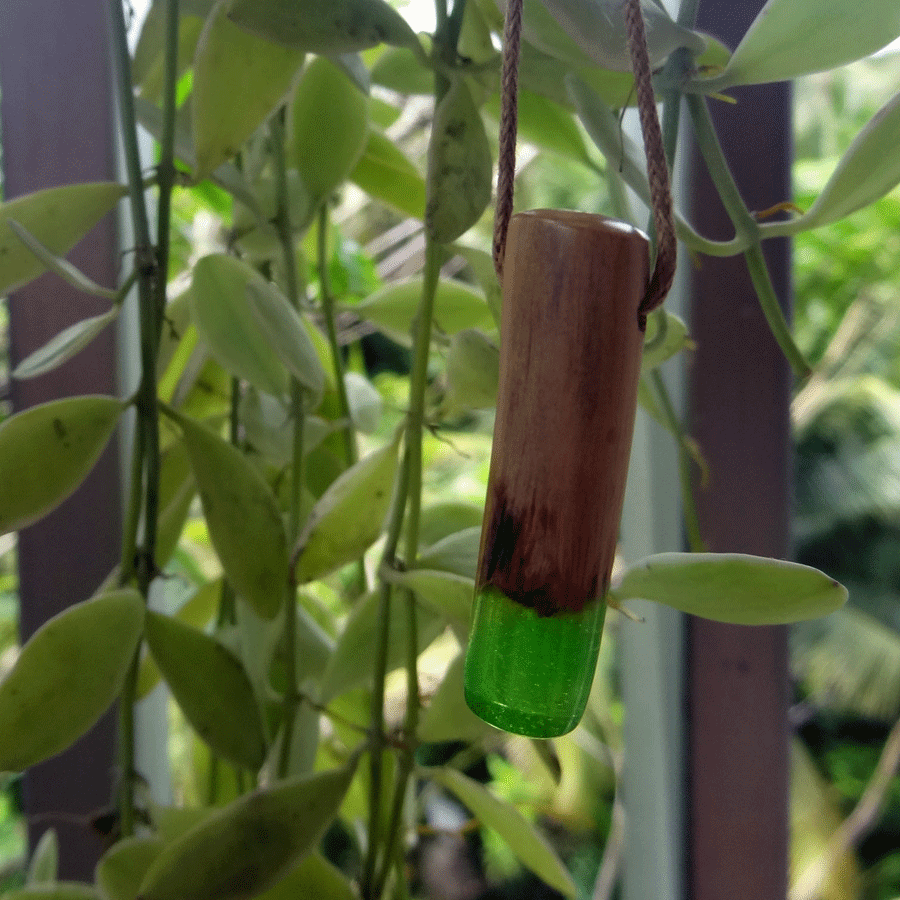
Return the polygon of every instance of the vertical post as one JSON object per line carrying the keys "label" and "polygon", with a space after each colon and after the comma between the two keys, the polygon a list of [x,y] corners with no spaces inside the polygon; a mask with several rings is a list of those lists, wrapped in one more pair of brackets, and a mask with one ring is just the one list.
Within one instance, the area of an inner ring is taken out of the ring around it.
{"label": "vertical post", "polygon": [[[60,3],[55,0],[0,0],[0,69],[4,188],[7,199],[46,187],[115,177],[111,80],[109,75],[105,0]],[[121,512],[117,453],[114,441],[80,490],[56,512],[18,535],[22,640],[26,640],[47,618],[90,596],[118,561]],[[66,752],[28,771],[24,781],[24,800],[31,846],[46,828],[56,828],[60,838],[60,878],[90,879],[104,843],[91,827],[90,818],[110,801],[114,782],[114,718],[108,713],[94,729]],[[107,308],[101,301],[81,294],[54,276],[42,276],[10,297],[11,357],[13,364],[70,324]],[[117,394],[112,328],[62,368],[34,380],[12,383],[13,409],[20,410],[57,397],[85,393]],[[114,222],[109,217],[72,252],[71,260],[98,282],[115,286],[118,270]]]}
{"label": "vertical post", "polygon": [[[785,900],[788,871],[788,697],[786,629],[738,627],[692,618],[688,627],[688,895],[695,900]],[[691,332],[698,345],[690,369],[690,426],[709,465],[709,484],[695,487],[703,536],[711,550],[785,557],[790,553],[790,457],[789,406],[791,379],[788,367],[764,321],[742,256],[723,259],[704,258],[694,278]],[[789,84],[777,84],[732,91],[737,105],[713,102],[713,114],[725,153],[749,209],[764,209],[790,196],[791,117]],[[735,48],[764,0],[710,0],[701,4],[698,26]],[[696,148],[693,152],[692,216],[702,234],[726,239],[733,233]],[[765,255],[782,305],[788,307],[791,253],[787,241],[768,242]]]}

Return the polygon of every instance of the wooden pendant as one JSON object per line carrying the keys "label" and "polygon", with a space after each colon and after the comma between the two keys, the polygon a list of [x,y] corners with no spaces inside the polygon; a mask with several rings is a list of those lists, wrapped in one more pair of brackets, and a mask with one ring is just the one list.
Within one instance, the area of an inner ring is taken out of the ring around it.
{"label": "wooden pendant", "polygon": [[[513,216],[508,233],[504,266],[499,395],[477,579],[475,622],[467,658],[466,689],[470,705],[492,724],[525,734],[546,727],[510,722],[509,710],[518,703],[530,707],[558,678],[560,666],[570,673],[559,689],[569,697],[574,679],[581,709],[554,714],[552,728],[573,727],[580,717],[593,674],[607,588],[615,554],[634,424],[643,339],[637,312],[649,280],[648,239],[630,225],[591,214],[540,209]],[[557,650],[566,657],[551,670]],[[525,640],[521,654],[511,645]]]}

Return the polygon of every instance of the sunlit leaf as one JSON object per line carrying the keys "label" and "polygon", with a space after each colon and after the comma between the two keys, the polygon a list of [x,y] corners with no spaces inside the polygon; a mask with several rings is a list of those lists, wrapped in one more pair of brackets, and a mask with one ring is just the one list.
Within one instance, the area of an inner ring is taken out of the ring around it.
{"label": "sunlit leaf", "polygon": [[896,152],[900,142],[900,94],[897,94],[880,109],[854,140],[811,208],[793,223],[798,230],[821,226],[841,219],[879,199],[900,183],[900,155]]}
{"label": "sunlit leaf", "polygon": [[253,283],[261,291],[267,290],[265,279],[244,262],[222,253],[202,257],[194,266],[191,299],[194,322],[204,342],[218,362],[234,375],[247,380],[264,392],[279,395],[286,391],[288,382],[286,369],[259,325],[248,300],[247,287]]}
{"label": "sunlit leaf", "polygon": [[340,185],[354,169],[366,146],[368,131],[368,105],[366,97],[353,82],[328,59],[317,57],[306,69],[296,88],[290,103],[288,120],[289,156],[312,197],[317,201],[326,197]]}
{"label": "sunlit leaf", "polygon": [[88,346],[111,322],[115,321],[119,313],[119,307],[114,307],[107,312],[81,321],[69,326],[41,347],[31,353],[17,365],[12,374],[17,379],[24,380],[54,370]]}
{"label": "sunlit leaf", "polygon": [[440,685],[421,714],[417,735],[420,740],[432,743],[461,740],[475,742],[493,729],[469,709],[464,696],[464,654],[460,654],[451,663]]}
{"label": "sunlit leaf", "polygon": [[8,219],[16,221],[52,253],[60,256],[66,254],[127,192],[127,188],[115,183],[99,182],[76,184],[42,190],[15,198],[0,205],[0,257],[3,263],[0,273],[0,295],[8,293],[42,273],[45,267],[32,252],[9,227]]}
{"label": "sunlit leaf", "polygon": [[223,0],[208,18],[198,44],[194,61],[192,104],[194,146],[196,154],[195,178],[202,179],[238,152],[242,145],[287,94],[304,59],[305,52],[273,44],[241,29],[228,19],[229,0]]}
{"label": "sunlit leaf", "polygon": [[0,534],[20,529],[40,519],[73,493],[92,469],[113,433],[124,406],[117,398],[104,396],[82,396],[53,401],[27,409],[8,418],[0,426],[0,519]]}
{"label": "sunlit leaf", "polygon": [[342,474],[317,501],[297,542],[295,553],[297,578],[300,583],[311,581],[359,558],[379,537],[390,506],[400,440],[396,438],[388,444],[367,456]]}
{"label": "sunlit leaf", "polygon": [[686,324],[679,318],[659,308],[648,317],[641,363],[642,371],[649,371],[691,345]]}
{"label": "sunlit leaf", "polygon": [[97,864],[95,875],[97,886],[105,900],[135,900],[144,877],[149,868],[165,846],[164,841],[156,837],[141,837],[122,838],[108,850]]}
{"label": "sunlit leaf", "polygon": [[490,149],[482,120],[465,80],[460,78],[455,80],[435,110],[428,153],[427,202],[425,217],[426,229],[433,240],[442,243],[454,241],[478,221],[491,199],[493,165]]}
{"label": "sunlit leaf", "polygon": [[140,596],[133,590],[120,590],[71,606],[45,623],[26,643],[12,669],[0,684],[0,771],[20,771],[59,753],[87,731],[107,709],[120,690],[143,627],[144,606]]}
{"label": "sunlit leaf", "polygon": [[49,828],[41,836],[32,854],[27,873],[26,882],[29,886],[52,883],[57,880],[58,868],[59,844],[56,829]]}
{"label": "sunlit leaf", "polygon": [[280,609],[285,594],[288,574],[286,536],[278,504],[263,476],[241,452],[205,426],[185,416],[178,416],[190,457],[211,539],[228,577],[237,592],[264,618],[273,618]]}
{"label": "sunlit leaf", "polygon": [[446,369],[449,399],[453,406],[465,409],[487,409],[496,406],[499,378],[499,347],[478,329],[465,329],[452,336],[447,356]]}
{"label": "sunlit leaf", "polygon": [[733,624],[752,625],[786,624],[829,614],[842,606],[848,595],[844,587],[818,570],[792,562],[737,554],[692,554],[668,553],[646,558],[630,567],[611,591],[612,597],[618,602],[639,598],[665,604],[686,613]]}
{"label": "sunlit leaf", "polygon": [[366,145],[362,155],[349,175],[350,180],[372,197],[395,208],[401,212],[419,219],[424,218],[426,200],[424,179],[416,167],[395,144],[381,132],[373,128],[369,130]]}
{"label": "sunlit leaf", "polygon": [[229,17],[241,26],[270,40],[310,52],[335,54],[362,50],[382,43],[411,47],[418,45],[415,34],[400,14],[383,0],[304,0],[302,11],[298,9],[297,0],[238,0],[230,9]]}
{"label": "sunlit leaf", "polygon": [[210,815],[166,848],[150,867],[139,891],[142,900],[245,900],[273,887],[315,847],[325,829],[335,816],[353,777],[355,766],[349,766],[305,777],[278,782],[245,795]]}
{"label": "sunlit leaf", "polygon": [[[420,276],[405,281],[392,284],[371,295],[352,308],[354,312],[362,318],[372,322],[391,338],[405,346],[411,346],[411,328],[421,300],[423,280]],[[470,327],[490,331],[494,326],[493,318],[483,296],[476,290],[457,281],[441,279],[438,284],[435,301],[434,324],[440,331],[451,335]]]}
{"label": "sunlit leaf", "polygon": [[262,765],[267,748],[261,716],[250,681],[239,660],[214,638],[171,617],[150,611],[147,615],[146,640],[156,662],[187,720],[212,749],[228,760],[255,771]]}
{"label": "sunlit leaf", "polygon": [[740,84],[754,84],[787,80],[806,74],[832,69],[864,57],[884,47],[900,34],[900,6],[893,0],[868,0],[863,4],[839,0],[769,0],[748,29],[723,73],[709,82],[709,89],[714,91]]}
{"label": "sunlit leaf", "polygon": [[498,798],[479,783],[456,770],[444,768],[428,770],[428,776],[456,796],[484,826],[495,830],[504,840],[522,865],[532,871],[546,883],[567,897],[574,898],[578,892],[571,876],[550,845],[521,814],[514,806]]}

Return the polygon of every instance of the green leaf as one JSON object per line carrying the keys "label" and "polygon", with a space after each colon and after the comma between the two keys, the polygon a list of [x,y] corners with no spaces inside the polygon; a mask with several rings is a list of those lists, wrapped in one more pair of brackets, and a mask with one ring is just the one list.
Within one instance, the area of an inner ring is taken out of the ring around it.
{"label": "green leaf", "polygon": [[464,529],[443,538],[419,554],[412,569],[428,569],[456,574],[471,579],[475,578],[479,554],[481,534],[481,525]]}
{"label": "green leaf", "polygon": [[[604,0],[542,0],[542,4],[530,4],[533,19],[529,20],[528,6],[525,14],[526,36],[537,46],[554,55],[561,42],[556,38],[552,47],[539,43],[550,31],[550,20],[568,36],[585,57],[602,68],[620,71],[631,71],[631,65],[623,3],[609,3]],[[687,47],[695,57],[703,52],[707,43],[701,36],[682,27],[673,21],[661,6],[646,2],[641,4],[645,22],[648,51],[652,67],[657,67],[678,47]]]}
{"label": "green leaf", "polygon": [[264,121],[288,92],[305,58],[303,51],[272,44],[236,26],[227,17],[230,0],[222,0],[207,20],[195,53],[192,101],[192,126],[196,160],[195,178],[199,181],[236,154],[246,140]]}
{"label": "green leaf", "polygon": [[79,291],[113,301],[118,300],[118,291],[100,286],[63,257],[54,253],[19,223],[10,217],[6,223],[22,242],[40,261],[47,270],[53,272]]}
{"label": "green leaf", "polygon": [[490,148],[482,120],[465,80],[457,78],[435,109],[428,155],[428,198],[425,216],[426,229],[433,240],[440,243],[453,242],[478,221],[491,199],[493,166]]}
{"label": "green leaf", "polygon": [[[370,592],[356,603],[339,636],[335,648],[320,682],[319,702],[326,705],[336,697],[371,681],[374,669],[374,649],[379,629],[379,597],[377,592]],[[408,640],[408,620],[404,604],[395,600],[390,606],[387,670],[392,671],[405,663]],[[427,648],[444,628],[444,619],[420,604],[417,608],[417,636],[419,653]]]}
{"label": "green leaf", "polygon": [[[598,168],[588,151],[583,135],[570,111],[554,101],[528,90],[520,90],[518,97],[518,131],[519,139],[533,144],[539,148],[577,161],[594,170]],[[500,118],[500,99],[495,94],[488,102],[486,107],[497,122]]]}
{"label": "green leaf", "polygon": [[201,258],[194,267],[191,300],[194,324],[214,358],[233,375],[246,380],[268,394],[279,395],[287,391],[288,379],[284,366],[260,327],[248,300],[248,286],[253,285],[265,292],[267,283],[258,273],[245,263],[233,257],[222,254],[213,254]]}
{"label": "green leaf", "polygon": [[0,685],[0,771],[20,771],[55,755],[68,747],[94,724],[119,693],[142,630],[145,606],[134,590],[120,590],[74,605],[47,621],[25,645],[12,669]]}
{"label": "green leaf", "polygon": [[414,218],[424,219],[426,196],[424,179],[416,167],[392,141],[380,131],[370,127],[365,148],[362,155],[349,175],[350,180],[372,197]]}
{"label": "green leaf", "polygon": [[3,900],[99,900],[99,896],[92,885],[74,882],[55,882],[51,884],[34,885],[2,894]]}
{"label": "green leaf", "polygon": [[416,568],[391,576],[394,582],[411,590],[429,607],[437,612],[449,622],[458,634],[466,634],[470,623],[475,586],[474,578],[456,573]]}
{"label": "green leaf", "polygon": [[178,416],[192,465],[211,539],[227,576],[237,592],[264,618],[270,619],[277,615],[286,591],[288,568],[286,537],[277,501],[262,475],[242,453],[207,427],[185,416]]}
{"label": "green leaf", "polygon": [[298,539],[294,555],[298,583],[304,583],[322,577],[337,568],[358,559],[379,537],[390,506],[399,446],[399,434],[390,443],[362,459],[333,482],[316,503],[305,526]]}
{"label": "green leaf", "polygon": [[275,886],[260,896],[258,900],[356,900],[357,895],[346,876],[335,866],[318,853],[311,853],[303,862]]}
{"label": "green leaf", "polygon": [[610,594],[617,603],[639,598],[665,604],[686,613],[733,624],[750,625],[785,624],[826,615],[841,607],[847,599],[847,589],[818,570],[792,562],[737,554],[698,553],[694,554],[669,553],[649,557],[630,567]]}
{"label": "green leaf", "polygon": [[[412,322],[417,314],[423,287],[423,277],[415,277],[405,281],[394,283],[374,293],[350,309],[362,318],[371,322],[393,340],[407,347],[412,346],[411,334]],[[442,333],[453,335],[466,328],[479,328],[485,331],[491,331],[494,325],[492,314],[483,297],[478,291],[460,282],[442,278],[438,283],[435,301],[434,324]]]}
{"label": "green leaf", "polygon": [[714,92],[736,85],[764,83],[787,80],[806,74],[832,69],[862,58],[884,47],[900,34],[900,5],[893,0],[868,0],[864,4],[845,0],[769,0],[749,28],[722,74],[708,82],[698,82]]}
{"label": "green leaf", "polygon": [[372,383],[366,377],[355,372],[347,372],[344,376],[348,402],[352,421],[356,430],[364,434],[374,434],[378,427],[381,418],[383,403],[381,395]]}
{"label": "green leaf", "polygon": [[351,173],[365,150],[368,132],[368,99],[347,76],[326,58],[317,57],[306,69],[295,90],[289,109],[288,127],[289,141],[289,158],[316,202],[328,197]]}
{"label": "green leaf", "polygon": [[213,813],[166,848],[151,866],[138,892],[141,900],[245,900],[274,886],[315,847],[325,829],[336,815],[353,777],[355,764],[315,775],[283,781],[246,795]]}
{"label": "green leaf", "polygon": [[434,72],[425,66],[415,52],[408,48],[386,48],[380,55],[372,67],[371,72],[372,82],[401,94],[409,94],[432,95],[434,90]]}
{"label": "green leaf", "polygon": [[171,617],[149,611],[146,623],[146,640],[156,662],[188,722],[216,753],[238,765],[256,772],[261,766],[268,750],[260,711],[248,676],[240,662],[230,651],[212,637]]}
{"label": "green leaf", "polygon": [[521,814],[515,807],[499,799],[480,784],[454,769],[428,769],[429,777],[455,795],[480,821],[483,825],[496,831],[503,839],[520,862],[549,885],[567,897],[575,898],[577,889],[568,871],[549,844]]}
{"label": "green leaf", "polygon": [[0,258],[4,262],[0,271],[0,295],[4,295],[33,279],[44,271],[44,266],[9,227],[8,219],[16,221],[52,253],[58,255],[66,254],[127,192],[127,188],[115,183],[99,182],[77,184],[47,189],[21,196],[0,205]]}
{"label": "green leaf", "polygon": [[58,839],[55,829],[50,828],[43,833],[32,855],[27,874],[26,881],[29,886],[52,883],[57,880],[58,868],[59,846]]}
{"label": "green leaf", "polygon": [[499,378],[499,347],[478,329],[465,329],[452,336],[447,357],[446,370],[449,399],[452,406],[465,409],[486,409],[496,406]]}
{"label": "green leaf", "polygon": [[[255,450],[276,466],[283,467],[291,465],[293,457],[293,423],[285,406],[275,398],[260,393],[251,388],[242,395],[240,406],[240,418],[247,440]],[[315,450],[336,428],[334,424],[317,416],[305,415],[303,427],[303,453],[308,454]]]}
{"label": "green leaf", "polygon": [[254,280],[247,283],[247,298],[252,313],[255,317],[260,330],[288,369],[302,386],[316,398],[321,397],[325,386],[325,373],[317,352],[300,315],[274,285],[258,283]]}
{"label": "green leaf", "polygon": [[876,201],[893,189],[900,181],[900,155],[896,152],[900,143],[900,93],[880,109],[854,140],[810,209],[792,224],[799,230],[822,226],[838,220]]}
{"label": "green leaf", "polygon": [[113,433],[124,406],[117,398],[102,396],[79,396],[50,402],[17,413],[0,424],[0,506],[0,534],[18,530],[40,519],[72,494],[92,469]]}
{"label": "green leaf", "polygon": [[165,450],[161,457],[159,496],[159,517],[157,529],[156,560],[158,566],[164,569],[169,562],[176,548],[196,492],[196,486],[186,448],[183,441],[178,441]]}
{"label": "green leaf", "polygon": [[120,307],[114,307],[105,313],[78,322],[66,328],[40,348],[31,353],[17,365],[12,374],[17,379],[24,380],[54,370],[88,346],[106,327],[118,317]]}
{"label": "green leaf", "polygon": [[95,872],[95,880],[98,888],[105,900],[136,900],[141,883],[150,867],[162,851],[165,845],[163,841],[154,837],[129,837],[118,841],[98,862]]}
{"label": "green leaf", "polygon": [[236,0],[229,13],[229,17],[242,27],[272,41],[289,45],[308,52],[336,54],[362,50],[383,43],[397,46],[416,47],[418,42],[415,34],[400,14],[383,0],[301,0],[243,0]]}
{"label": "green leaf", "polygon": [[[483,507],[468,502],[456,500],[447,500],[430,503],[423,506],[420,517],[419,528],[420,545],[429,548],[443,538],[469,528],[481,527],[484,512]],[[426,549],[420,556],[427,553]]]}
{"label": "green leaf", "polygon": [[692,346],[685,323],[679,318],[659,308],[648,317],[641,362],[642,370],[647,371],[657,367],[681,351]]}
{"label": "green leaf", "polygon": [[472,247],[457,243],[453,246],[453,250],[464,259],[471,269],[476,281],[482,290],[491,313],[495,330],[499,330],[500,326],[502,305],[502,292],[491,253]]}
{"label": "green leaf", "polygon": [[442,681],[421,715],[417,732],[419,740],[431,743],[458,741],[476,742],[491,732],[492,728],[469,709],[464,696],[464,654],[459,654],[450,664]]}

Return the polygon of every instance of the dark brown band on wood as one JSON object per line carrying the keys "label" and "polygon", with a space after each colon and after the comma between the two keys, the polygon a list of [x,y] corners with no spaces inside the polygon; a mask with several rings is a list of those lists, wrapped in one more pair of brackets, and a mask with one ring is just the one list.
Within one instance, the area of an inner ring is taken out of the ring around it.
{"label": "dark brown band on wood", "polygon": [[499,396],[478,574],[478,589],[488,584],[541,615],[578,611],[605,593],[614,558],[633,430],[643,337],[636,316],[648,282],[648,241],[643,234],[626,224],[590,214],[553,210],[540,210],[514,215],[509,228],[504,269]]}

